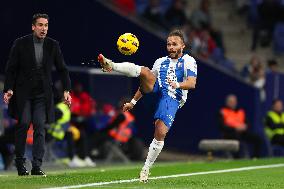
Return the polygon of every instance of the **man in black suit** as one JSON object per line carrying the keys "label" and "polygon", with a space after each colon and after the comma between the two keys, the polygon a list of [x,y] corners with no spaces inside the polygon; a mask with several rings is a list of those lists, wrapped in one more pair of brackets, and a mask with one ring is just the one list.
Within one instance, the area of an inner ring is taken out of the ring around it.
{"label": "man in black suit", "polygon": [[25,161],[24,155],[27,132],[31,122],[33,125],[34,130],[33,141],[33,147],[32,151],[33,157],[31,175],[46,175],[41,169],[42,161],[44,154],[44,147],[46,124],[54,122],[54,110],[52,86],[52,79],[51,75],[53,64],[60,75],[64,90],[64,97],[65,101],[69,106],[71,103],[71,97],[69,93],[71,86],[70,77],[61,52],[58,42],[48,37],[46,37],[48,29],[48,23],[49,17],[45,14],[34,14],[32,22],[32,27],[33,33],[29,35],[16,39],[11,49],[8,61],[6,66],[6,70],[4,88],[4,102],[9,104],[9,114],[14,118],[18,120],[15,137],[15,153],[16,157],[15,161],[16,167],[18,171],[18,175],[29,175],[29,173],[24,165]]}

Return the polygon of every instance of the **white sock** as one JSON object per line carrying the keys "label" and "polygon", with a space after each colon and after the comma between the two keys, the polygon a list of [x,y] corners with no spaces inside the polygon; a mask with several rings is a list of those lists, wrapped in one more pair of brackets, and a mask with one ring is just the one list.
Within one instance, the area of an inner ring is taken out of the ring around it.
{"label": "white sock", "polygon": [[164,141],[158,141],[154,138],[150,145],[146,161],[145,162],[143,169],[150,169],[153,164],[160,153],[164,145]]}
{"label": "white sock", "polygon": [[129,62],[124,62],[122,63],[113,63],[113,70],[123,74],[129,77],[138,77],[140,75],[141,71],[141,66],[139,66]]}

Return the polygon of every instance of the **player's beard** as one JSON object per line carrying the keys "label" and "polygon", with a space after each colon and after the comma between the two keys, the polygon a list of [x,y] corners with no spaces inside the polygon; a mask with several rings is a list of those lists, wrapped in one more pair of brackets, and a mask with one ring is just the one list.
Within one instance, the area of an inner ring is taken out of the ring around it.
{"label": "player's beard", "polygon": [[170,52],[169,55],[172,59],[178,59],[179,57],[182,53],[182,49],[178,49],[178,50],[174,52]]}

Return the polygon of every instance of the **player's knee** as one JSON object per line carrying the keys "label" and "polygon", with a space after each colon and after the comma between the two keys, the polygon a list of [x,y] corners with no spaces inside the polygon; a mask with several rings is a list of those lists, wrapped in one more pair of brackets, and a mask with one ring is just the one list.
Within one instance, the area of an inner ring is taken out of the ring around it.
{"label": "player's knee", "polygon": [[156,80],[155,76],[148,67],[142,67],[141,70],[140,76],[140,80],[141,86],[140,86],[143,93],[147,93],[152,92],[153,88],[154,85]]}
{"label": "player's knee", "polygon": [[147,77],[150,73],[151,75],[151,70],[147,67],[141,67],[141,71],[140,76],[142,76]]}
{"label": "player's knee", "polygon": [[142,69],[146,72],[152,71],[147,67],[144,67],[143,65]]}
{"label": "player's knee", "polygon": [[159,120],[158,122],[156,122],[155,134],[155,138],[160,141],[163,141],[166,136],[167,132],[168,132],[168,128],[163,124],[159,124]]}

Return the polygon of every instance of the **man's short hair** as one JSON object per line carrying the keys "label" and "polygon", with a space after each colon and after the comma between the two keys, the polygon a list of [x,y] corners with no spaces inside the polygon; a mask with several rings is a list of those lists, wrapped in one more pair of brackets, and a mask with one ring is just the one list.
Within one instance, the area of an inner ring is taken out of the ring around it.
{"label": "man's short hair", "polygon": [[274,59],[271,59],[267,61],[267,64],[269,67],[274,66],[278,66],[278,62]]}
{"label": "man's short hair", "polygon": [[38,14],[34,14],[32,20],[32,25],[35,25],[37,20],[37,19],[41,18],[45,18],[45,19],[49,20],[49,16],[46,14],[36,13]]}
{"label": "man's short hair", "polygon": [[177,29],[176,29],[172,31],[171,31],[168,36],[168,37],[175,36],[176,36],[180,37],[183,42],[184,43],[185,43],[184,36],[183,32],[181,30]]}
{"label": "man's short hair", "polygon": [[276,99],[273,99],[272,104],[273,107],[277,102],[282,102],[282,100],[278,98],[274,98]]}

